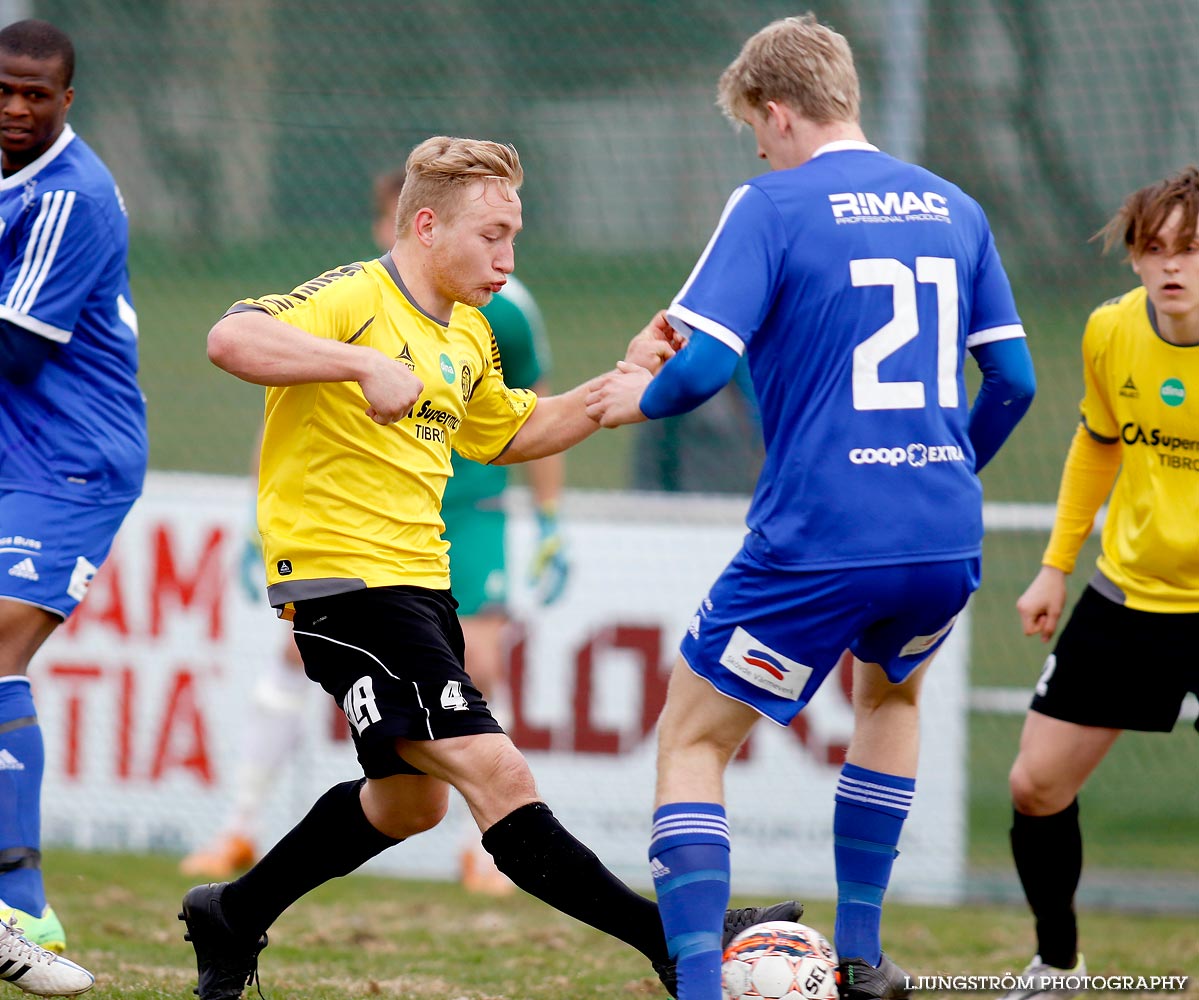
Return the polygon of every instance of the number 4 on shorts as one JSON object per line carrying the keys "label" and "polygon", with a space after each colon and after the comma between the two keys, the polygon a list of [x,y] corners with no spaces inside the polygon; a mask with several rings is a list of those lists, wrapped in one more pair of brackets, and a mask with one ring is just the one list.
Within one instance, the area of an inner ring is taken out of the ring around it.
{"label": "number 4 on shorts", "polygon": [[449,711],[464,711],[468,709],[468,703],[462,692],[462,684],[458,681],[447,681],[440,698],[442,709]]}

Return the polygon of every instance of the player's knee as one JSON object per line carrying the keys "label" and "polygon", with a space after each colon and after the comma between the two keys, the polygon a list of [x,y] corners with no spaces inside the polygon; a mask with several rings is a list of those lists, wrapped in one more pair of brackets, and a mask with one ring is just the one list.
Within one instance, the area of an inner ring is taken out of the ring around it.
{"label": "player's knee", "polygon": [[432,829],[444,818],[448,810],[448,787],[440,782],[423,786],[414,783],[416,779],[382,779],[368,782],[361,796],[362,808],[368,820],[377,830],[395,839],[404,839]]}
{"label": "player's knee", "polygon": [[445,817],[448,811],[448,796],[444,796],[437,801],[427,803],[423,809],[416,810],[407,818],[406,823],[408,830],[403,836],[412,836],[429,830],[437,826]]}
{"label": "player's knee", "polygon": [[1061,786],[1051,773],[1042,774],[1030,767],[1025,759],[1018,756],[1009,773],[1009,788],[1013,805],[1018,812],[1031,816],[1052,815],[1064,809],[1074,798],[1075,790]]}
{"label": "player's knee", "polygon": [[853,704],[858,718],[877,716],[888,718],[891,725],[906,717],[913,725],[918,725],[919,699],[919,686],[905,684],[885,686],[873,685],[854,692]]}

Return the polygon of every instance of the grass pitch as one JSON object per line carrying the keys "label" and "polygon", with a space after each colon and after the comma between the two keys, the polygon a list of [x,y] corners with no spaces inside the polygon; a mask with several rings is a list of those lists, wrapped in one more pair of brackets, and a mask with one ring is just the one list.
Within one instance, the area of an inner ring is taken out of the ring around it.
{"label": "grass pitch", "polygon": [[[318,889],[280,919],[260,960],[261,991],[268,1000],[346,1000],[376,996],[404,1000],[584,1000],[666,997],[646,961],[630,948],[559,914],[523,893],[501,900],[470,896],[455,885],[352,876]],[[95,1000],[155,1000],[190,997],[195,981],[194,958],[175,913],[189,881],[176,872],[176,859],[160,855],[140,856],[48,851],[46,861],[49,896],[68,929],[69,955],[96,973]],[[1033,949],[1030,921],[1021,907],[940,908],[889,906],[883,933],[889,951],[911,974],[997,974],[1020,971]],[[1083,912],[1080,931],[1093,975],[1191,975],[1187,991],[1170,997],[1199,998],[1199,948],[1194,915],[1175,917]],[[804,919],[832,935],[832,904],[813,900]]]}

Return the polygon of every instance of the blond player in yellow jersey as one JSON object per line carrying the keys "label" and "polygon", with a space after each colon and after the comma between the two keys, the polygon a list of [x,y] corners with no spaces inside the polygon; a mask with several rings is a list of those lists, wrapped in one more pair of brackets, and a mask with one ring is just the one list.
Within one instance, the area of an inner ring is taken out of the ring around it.
{"label": "blond player in yellow jersey", "polygon": [[[496,721],[464,666],[464,642],[453,595],[439,509],[453,449],[467,459],[506,465],[560,452],[599,429],[584,409],[590,384],[547,398],[505,385],[496,344],[480,308],[503,287],[514,266],[513,242],[521,227],[521,166],[514,148],[490,142],[436,136],[412,150],[397,210],[395,244],[382,258],[336,268],[289,293],[242,300],[209,333],[209,357],[226,371],[267,388],[258,513],[271,603],[290,619],[307,675],[334,698],[347,716],[364,778],[335,785],[253,868],[231,883],[196,886],[184,898],[182,912],[196,956],[201,1000],[237,1000],[254,974],[267,929],[284,910],[313,888],[441,822],[451,786],[464,796],[498,868],[521,889],[641,950],[670,989],[675,976],[656,904],[626,887],[560,824],[538,793],[529,766]],[[626,358],[656,370],[676,345],[661,313],[631,344]],[[792,900],[774,907],[727,911],[726,934],[765,919],[797,919],[801,908]]]}
{"label": "blond player in yellow jersey", "polygon": [[[1065,462],[1052,534],[1039,573],[1017,603],[1025,634],[1053,638],[1066,601],[1066,580],[1104,500],[1111,494],[1097,569],[1074,609],[1038,681],[1010,777],[1014,814],[1011,841],[1016,866],[1036,922],[1038,952],[1025,972],[1036,977],[1086,972],[1078,944],[1073,898],[1081,874],[1082,846],[1076,794],[1123,730],[1165,732],[1174,727],[1186,691],[1199,692],[1199,468],[1199,172],[1194,166],[1131,194],[1103,231],[1106,248],[1122,243],[1143,286],[1101,305],[1090,317],[1083,338],[1084,394],[1079,425]],[[1035,988],[1007,993],[1007,1000],[1048,995],[1037,980]]]}

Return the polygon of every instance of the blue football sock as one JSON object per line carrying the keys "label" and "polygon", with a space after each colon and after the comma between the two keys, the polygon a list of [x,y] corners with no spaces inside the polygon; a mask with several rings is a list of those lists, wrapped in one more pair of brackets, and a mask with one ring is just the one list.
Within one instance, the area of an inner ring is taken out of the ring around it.
{"label": "blue football sock", "polygon": [[730,849],[728,826],[723,806],[713,803],[673,803],[660,807],[655,813],[652,839],[649,853],[651,869],[669,953],[677,962],[679,1000],[722,1000],[721,980],[722,936],[725,912],[729,903]]}
{"label": "blue football sock", "polygon": [[834,847],[838,893],[833,946],[843,959],[861,958],[876,967],[881,959],[880,923],[883,897],[888,884],[901,830],[911,804],[915,788],[915,779],[877,772],[847,763],[843,766],[835,800],[834,825]]}
{"label": "blue football sock", "polygon": [[44,749],[41,730],[38,724],[29,680],[23,676],[0,677],[0,897],[6,904],[40,917],[46,905],[40,865],[40,796],[44,765]]}

